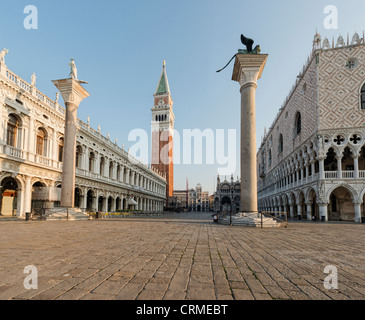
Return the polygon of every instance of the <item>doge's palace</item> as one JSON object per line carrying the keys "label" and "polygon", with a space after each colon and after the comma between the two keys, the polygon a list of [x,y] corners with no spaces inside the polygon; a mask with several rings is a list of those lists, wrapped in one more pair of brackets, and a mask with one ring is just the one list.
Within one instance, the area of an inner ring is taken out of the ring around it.
{"label": "doge's palace", "polygon": [[258,203],[261,210],[276,212],[288,212],[291,218],[326,221],[331,220],[352,221],[361,222],[364,215],[365,173],[365,49],[364,38],[355,33],[352,37],[339,37],[331,41],[317,33],[314,38],[312,52],[299,74],[290,93],[280,109],[269,130],[265,132],[257,157],[258,175]]}

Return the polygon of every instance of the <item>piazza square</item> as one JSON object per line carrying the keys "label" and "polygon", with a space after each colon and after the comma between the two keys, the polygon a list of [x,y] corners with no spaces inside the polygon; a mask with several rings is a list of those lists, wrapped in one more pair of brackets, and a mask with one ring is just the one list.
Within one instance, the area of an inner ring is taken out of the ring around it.
{"label": "piazza square", "polygon": [[[99,220],[67,222],[2,222],[0,226],[1,242],[1,255],[0,299],[31,300],[234,300],[365,300],[365,285],[364,270],[365,250],[362,244],[363,226],[347,223],[324,223],[292,222],[287,229],[270,229],[231,227],[213,223],[209,213],[185,213],[167,215],[134,217],[119,219],[107,218]],[[23,269],[29,265],[36,266],[38,273],[38,290],[25,290],[23,283],[27,275]],[[324,281],[328,274],[323,272],[330,264],[338,269],[338,289],[325,290]]]}

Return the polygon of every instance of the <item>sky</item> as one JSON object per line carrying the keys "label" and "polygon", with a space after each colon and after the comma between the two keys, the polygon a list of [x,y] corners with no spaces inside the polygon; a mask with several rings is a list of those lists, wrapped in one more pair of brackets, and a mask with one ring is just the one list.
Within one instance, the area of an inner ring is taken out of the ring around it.
{"label": "sky", "polygon": [[[51,80],[69,77],[69,58],[75,58],[79,79],[89,82],[85,87],[91,94],[79,107],[78,116],[85,123],[89,115],[91,125],[95,130],[100,125],[103,135],[110,133],[110,139],[129,149],[135,142],[127,140],[131,130],[142,128],[150,134],[153,95],[157,87],[164,59],[174,105],[175,129],[182,136],[183,130],[190,129],[211,130],[215,133],[222,128],[228,136],[228,130],[236,130],[236,147],[231,163],[236,163],[232,170],[235,178],[239,177],[240,96],[239,85],[231,80],[233,63],[221,73],[217,73],[239,49],[244,49],[239,39],[242,33],[255,40],[255,45],[260,44],[263,53],[270,54],[256,93],[257,131],[257,142],[259,146],[265,127],[269,128],[312,49],[312,43],[316,30],[324,37],[352,36],[356,30],[362,36],[365,25],[364,19],[365,5],[364,0],[334,1],[312,0],[300,1],[278,0],[274,1],[218,0],[139,0],[69,1],[41,0],[13,1],[3,0],[0,15],[0,50],[7,47],[6,63],[9,69],[28,82],[34,71],[37,77],[37,89],[54,100],[57,91]],[[174,166],[174,189],[185,189],[187,177],[191,188],[201,183],[203,189],[211,193],[215,191],[218,168],[225,167],[215,158],[213,164],[184,164],[182,150],[180,164]],[[327,15],[323,12],[327,5],[334,5],[338,10],[338,28],[329,30],[323,25]],[[34,5],[38,11],[38,29],[26,29],[23,24],[28,15],[23,9],[28,5]]]}

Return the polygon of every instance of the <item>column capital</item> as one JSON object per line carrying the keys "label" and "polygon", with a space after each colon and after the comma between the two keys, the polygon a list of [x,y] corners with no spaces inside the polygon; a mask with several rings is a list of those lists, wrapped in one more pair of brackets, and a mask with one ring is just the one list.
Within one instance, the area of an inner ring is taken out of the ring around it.
{"label": "column capital", "polygon": [[78,81],[74,79],[70,78],[68,79],[54,80],[52,81],[53,83],[59,90],[60,91],[66,105],[67,104],[72,103],[78,107],[81,102],[90,95],[81,85],[79,81]]}
{"label": "column capital", "polygon": [[260,79],[266,63],[268,56],[267,54],[237,54],[232,77],[232,80],[239,82],[241,87],[250,84],[256,85],[258,80]]}

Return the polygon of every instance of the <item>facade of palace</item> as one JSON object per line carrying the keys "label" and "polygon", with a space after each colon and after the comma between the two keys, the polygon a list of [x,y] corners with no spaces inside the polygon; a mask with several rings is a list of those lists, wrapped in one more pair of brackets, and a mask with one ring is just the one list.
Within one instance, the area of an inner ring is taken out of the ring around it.
{"label": "facade of palace", "polygon": [[214,194],[214,212],[218,213],[219,212],[225,212],[238,213],[240,210],[241,186],[241,182],[238,178],[235,182],[232,174],[230,181],[225,178],[223,182],[218,175],[217,180],[217,186],[216,191]]}
{"label": "facade of palace", "polygon": [[318,33],[314,39],[312,52],[306,64],[301,71],[293,88],[279,112],[271,127],[264,137],[257,156],[258,178],[258,198],[259,210],[285,212],[291,216],[305,219],[336,220],[361,222],[364,215],[365,173],[365,40],[356,33],[353,37],[347,37],[347,41],[341,36],[330,44],[327,38],[322,39]]}
{"label": "facade of palace", "polygon": [[[24,217],[26,212],[31,212],[41,208],[59,206],[61,182],[63,149],[63,141],[65,125],[65,110],[58,102],[58,94],[55,101],[47,97],[36,88],[36,78],[33,73],[29,84],[9,70],[5,64],[5,58],[6,50],[2,50],[0,61],[0,174],[1,196],[0,203],[2,215]],[[95,130],[87,123],[78,120],[76,169],[75,207],[90,212],[100,211],[107,212],[129,209],[155,211],[162,211],[166,202],[166,178],[130,156],[128,152],[101,134],[100,130]]]}

